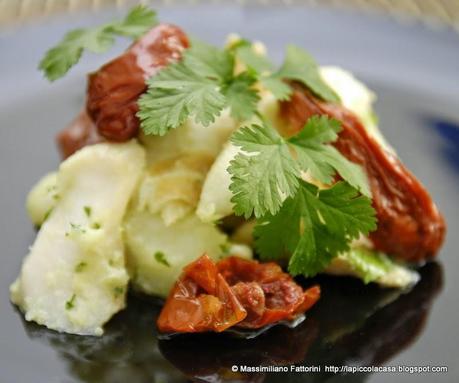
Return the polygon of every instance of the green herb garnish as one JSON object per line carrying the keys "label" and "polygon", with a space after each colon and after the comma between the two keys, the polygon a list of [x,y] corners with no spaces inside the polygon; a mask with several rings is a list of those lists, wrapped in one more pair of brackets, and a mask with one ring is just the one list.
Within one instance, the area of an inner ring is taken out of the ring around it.
{"label": "green herb garnish", "polygon": [[86,233],[86,229],[81,225],[80,224],[70,223],[71,229],[74,231],[79,232],[83,234]]}
{"label": "green herb garnish", "polygon": [[76,296],[74,293],[71,298],[65,303],[65,308],[66,310],[70,310],[74,308],[75,306],[75,302]]}
{"label": "green herb garnish", "polygon": [[167,267],[170,267],[170,265],[166,258],[165,254],[163,252],[159,251],[157,251],[154,255],[155,260],[159,263],[162,264]]}
{"label": "green herb garnish", "polygon": [[237,56],[245,65],[254,70],[258,73],[262,74],[266,72],[270,72],[273,70],[274,66],[267,57],[263,55],[256,52],[252,43],[248,40],[242,39],[231,47],[229,48],[235,51]]}
{"label": "green herb garnish", "polygon": [[272,73],[274,66],[267,57],[257,53],[254,49],[252,44],[248,40],[242,39],[229,48],[236,52],[237,56],[244,64],[257,73],[259,81],[268,89],[272,92],[277,99],[282,100],[288,100],[292,90],[290,86],[284,80],[293,80],[301,83],[312,91],[317,96],[327,101],[338,102],[340,101],[339,97],[322,79],[319,72],[319,67],[311,55],[304,50],[294,45],[288,45],[286,55],[283,65],[276,71]]}
{"label": "green herb garnish", "polygon": [[101,53],[106,51],[115,43],[115,36],[124,36],[136,39],[140,37],[157,23],[156,13],[145,7],[140,5],[133,8],[123,20],[109,23],[97,27],[82,29],[76,29],[67,33],[62,41],[54,47],[48,51],[38,66],[44,73],[48,80],[53,81],[63,77],[68,71],[73,66],[78,62],[84,50],[87,50],[94,53]]}
{"label": "green herb garnish", "polygon": [[229,254],[229,253],[231,249],[231,244],[227,242],[226,242],[219,245],[219,248],[222,254],[226,255]]}
{"label": "green herb garnish", "polygon": [[359,195],[355,188],[344,182],[338,182],[329,189],[319,191],[316,186],[300,180],[300,187],[294,197],[289,197],[276,215],[267,214],[259,220],[255,230],[255,243],[262,259],[274,259],[287,253],[291,254],[288,270],[293,275],[302,274],[308,276],[312,276],[324,269],[336,255],[349,249],[349,244],[351,240],[376,229],[375,211],[371,206],[371,200],[365,196]]}
{"label": "green herb garnish", "polygon": [[87,267],[87,263],[85,262],[82,262],[78,263],[75,267],[75,272],[79,273],[81,272]]}
{"label": "green herb garnish", "polygon": [[233,117],[241,119],[251,116],[255,111],[257,102],[259,98],[253,86],[257,78],[247,72],[234,76],[234,56],[230,51],[222,50],[194,40],[191,48],[185,51],[180,62],[170,64],[147,82],[149,87],[147,93],[141,96],[138,103],[140,109],[138,113],[144,134],[164,135],[171,129],[178,128],[187,118],[192,117],[196,122],[206,126],[214,122],[224,108],[230,106]]}
{"label": "green herb garnish", "polygon": [[[325,267],[334,256],[349,249],[349,242],[361,234],[365,235],[376,228],[375,212],[371,205],[371,199],[366,196],[370,194],[366,178],[361,168],[350,162],[330,145],[337,137],[340,127],[338,121],[322,116],[315,116],[310,118],[302,131],[288,139],[283,138],[276,130],[266,124],[245,127],[233,133],[232,142],[243,150],[231,163],[228,170],[232,177],[230,188],[233,194],[234,211],[238,215],[243,215],[247,218],[253,215],[259,220],[255,231],[256,247],[263,259],[275,259],[284,257],[286,253],[290,254],[289,271],[293,274],[314,275]],[[331,185],[338,173],[345,182],[340,182],[323,191],[300,178],[306,173],[310,174],[312,178],[327,185]]]}
{"label": "green herb garnish", "polygon": [[84,206],[83,209],[85,214],[89,219],[90,217],[92,212],[92,208],[89,206]]}
{"label": "green herb garnish", "polygon": [[308,121],[303,130],[296,135],[288,139],[283,138],[275,129],[267,124],[245,127],[235,132],[232,137],[232,142],[244,151],[235,157],[228,170],[232,177],[232,183],[229,188],[233,193],[234,210],[237,215],[243,215],[247,218],[253,214],[257,217],[262,217],[265,213],[276,214],[285,198],[294,196],[300,184],[299,179],[302,173],[309,172],[313,178],[325,184],[330,184],[337,171],[343,179],[366,195],[370,194],[366,178],[360,167],[350,162],[329,144],[335,141],[340,130],[340,125],[338,121],[322,116],[313,116]]}
{"label": "green herb garnish", "polygon": [[[164,135],[171,129],[179,127],[187,118],[192,117],[196,122],[206,126],[214,122],[224,108],[229,107],[232,116],[239,120],[246,120],[256,113],[257,104],[260,97],[254,85],[259,81],[279,99],[288,99],[293,89],[283,80],[288,79],[298,81],[309,88],[321,98],[332,101],[339,101],[338,97],[325,83],[320,76],[317,64],[306,52],[295,46],[289,46],[285,62],[279,70],[270,75],[268,71],[273,68],[268,59],[254,52],[250,43],[244,40],[241,44],[222,50],[195,40],[190,49],[186,50],[180,62],[170,64],[148,80],[148,91],[140,97],[138,117],[141,121],[141,128],[145,134]],[[244,61],[248,69],[238,74],[234,74],[236,56]]]}
{"label": "green herb garnish", "polygon": [[43,223],[48,219],[51,214],[53,210],[53,208],[49,208],[44,215],[43,219]]}
{"label": "green herb garnish", "polygon": [[[178,127],[189,117],[206,126],[212,123],[225,107],[229,107],[232,116],[239,120],[249,119],[255,112],[259,96],[254,85],[259,81],[279,99],[286,100],[292,92],[291,87],[283,80],[295,80],[310,88],[317,96],[330,101],[339,101],[338,97],[321,79],[317,65],[310,55],[299,48],[292,45],[288,47],[285,61],[279,70],[272,72],[274,67],[267,57],[257,53],[249,41],[242,39],[227,49],[219,49],[198,41],[193,41],[191,48],[186,50],[179,62],[171,63],[148,81],[148,90],[139,100],[139,109],[138,116],[141,121],[141,127],[145,134],[164,135],[171,129]],[[155,11],[140,5],[133,8],[123,20],[116,21],[91,28],[73,30],[67,33],[61,42],[47,52],[39,66],[49,80],[53,81],[65,75],[79,60],[84,50],[96,53],[106,52],[113,44],[116,36],[124,36],[137,39],[158,23]],[[235,62],[236,58],[245,63],[248,69],[235,75]]]}
{"label": "green herb garnish", "polygon": [[101,224],[97,222],[95,222],[91,224],[91,228],[97,230],[101,228]]}
{"label": "green herb garnish", "polygon": [[319,67],[311,55],[304,50],[294,45],[289,45],[287,48],[285,61],[279,70],[267,78],[263,82],[266,87],[271,90],[276,97],[280,99],[287,99],[290,92],[283,82],[282,79],[294,80],[299,82],[310,89],[314,94],[323,99],[329,101],[336,102],[340,101],[339,97],[322,79],[319,72]]}
{"label": "green herb garnish", "polygon": [[250,118],[255,113],[258,102],[260,98],[258,94],[253,88],[257,80],[257,78],[254,73],[244,72],[239,75],[234,77],[231,81],[222,88],[222,92],[226,99],[226,103],[230,109],[233,117],[239,120],[245,120]]}
{"label": "green herb garnish", "polygon": [[125,290],[123,286],[115,286],[113,290],[115,297],[119,297],[119,296],[123,295]]}

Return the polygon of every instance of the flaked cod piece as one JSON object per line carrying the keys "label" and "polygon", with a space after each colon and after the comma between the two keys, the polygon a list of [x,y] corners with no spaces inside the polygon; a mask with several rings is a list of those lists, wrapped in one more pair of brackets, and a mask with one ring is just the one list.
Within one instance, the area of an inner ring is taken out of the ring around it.
{"label": "flaked cod piece", "polygon": [[224,110],[210,126],[205,127],[189,118],[183,125],[164,136],[141,136],[141,142],[145,145],[147,156],[147,170],[140,184],[138,196],[134,202],[134,208],[138,210],[146,210],[153,214],[159,213],[165,224],[169,226],[193,213],[199,201],[202,185],[213,162],[219,154],[232,132],[238,128],[238,122],[231,117],[228,110]]}
{"label": "flaked cod piece", "polygon": [[249,247],[232,243],[228,240],[227,235],[221,232],[219,228],[212,223],[201,222],[193,213],[170,225],[166,225],[161,217],[157,214],[152,214],[147,211],[130,211],[127,215],[125,221],[125,238],[127,250],[127,262],[133,288],[144,293],[166,298],[180,275],[184,267],[199,258],[199,254],[206,254],[212,259],[216,261],[232,254],[248,259],[252,258],[252,252]]}
{"label": "flaked cod piece", "polygon": [[128,275],[126,270],[121,225],[128,203],[145,165],[145,150],[134,141],[122,144],[99,144],[83,148],[61,164],[57,177],[57,187],[59,191],[59,200],[40,230],[28,256],[24,260],[20,275],[11,287],[11,299],[25,314],[26,320],[36,322],[54,330],[83,335],[102,335],[102,326],[115,313],[124,307],[128,281]]}
{"label": "flaked cod piece", "polygon": [[58,171],[49,173],[40,179],[34,187],[32,188],[27,197],[26,206],[27,212],[32,222],[36,227],[40,227],[44,221],[48,218],[58,201],[59,197],[59,193],[57,187],[57,177]]}

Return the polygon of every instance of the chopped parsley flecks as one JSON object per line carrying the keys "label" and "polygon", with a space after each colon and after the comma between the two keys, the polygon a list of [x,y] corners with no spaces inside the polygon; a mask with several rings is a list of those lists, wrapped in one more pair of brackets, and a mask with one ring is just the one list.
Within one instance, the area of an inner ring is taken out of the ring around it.
{"label": "chopped parsley flecks", "polygon": [[115,286],[113,290],[115,297],[118,297],[124,294],[125,290],[126,289],[122,286]]}
{"label": "chopped parsley flecks", "polygon": [[76,295],[74,293],[71,298],[67,301],[66,300],[65,306],[66,310],[70,310],[74,308],[75,306]]}
{"label": "chopped parsley flecks", "polygon": [[85,215],[89,218],[91,217],[92,209],[90,206],[84,206],[83,208]]}
{"label": "chopped parsley flecks", "polygon": [[167,267],[170,267],[170,263],[168,262],[164,253],[160,251],[157,251],[154,255],[155,260],[159,263],[162,264]]}
{"label": "chopped parsley flecks", "polygon": [[86,270],[87,264],[86,262],[81,262],[77,264],[75,268],[75,272],[80,273],[78,272],[82,272],[85,268]]}
{"label": "chopped parsley flecks", "polygon": [[95,222],[91,224],[91,228],[97,230],[101,228],[101,224],[97,222]]}

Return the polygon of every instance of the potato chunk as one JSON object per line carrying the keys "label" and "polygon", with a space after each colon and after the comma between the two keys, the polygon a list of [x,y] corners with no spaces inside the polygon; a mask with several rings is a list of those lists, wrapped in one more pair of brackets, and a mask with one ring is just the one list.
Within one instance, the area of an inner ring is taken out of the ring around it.
{"label": "potato chunk", "polygon": [[128,275],[125,267],[121,223],[129,201],[145,165],[145,152],[135,141],[122,144],[100,144],[83,148],[61,164],[57,178],[57,187],[59,191],[59,200],[40,230],[28,256],[24,260],[20,276],[11,287],[11,300],[24,311],[26,320],[36,322],[54,330],[83,335],[99,335],[103,333],[102,326],[115,313],[124,307],[128,280]]}
{"label": "potato chunk", "polygon": [[133,211],[126,217],[125,226],[125,233],[127,248],[127,261],[134,288],[148,294],[166,297],[181,273],[183,267],[195,260],[205,253],[215,260],[231,253],[248,258],[252,258],[250,248],[240,245],[230,245],[226,235],[219,230],[214,224],[201,222],[194,214],[189,215],[182,219],[170,225],[166,225],[159,214],[152,214],[146,211],[141,212]]}
{"label": "potato chunk", "polygon": [[47,219],[57,203],[59,196],[57,188],[57,172],[51,172],[40,179],[33,187],[27,197],[26,208],[29,216],[34,225],[38,227]]}

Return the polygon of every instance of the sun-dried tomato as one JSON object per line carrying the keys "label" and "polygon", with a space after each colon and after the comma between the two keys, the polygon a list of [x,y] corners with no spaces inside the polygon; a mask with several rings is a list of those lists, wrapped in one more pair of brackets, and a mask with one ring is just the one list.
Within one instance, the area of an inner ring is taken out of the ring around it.
{"label": "sun-dried tomato", "polygon": [[137,101],[140,95],[146,91],[147,87],[145,81],[159,70],[171,62],[180,59],[182,51],[189,46],[187,37],[182,30],[177,27],[166,24],[161,24],[151,30],[135,43],[122,55],[101,67],[97,72],[89,75],[86,110],[80,113],[76,119],[55,137],[63,159],[85,146],[101,142],[107,139],[113,141],[126,141],[138,134],[139,121],[136,115],[138,110]]}
{"label": "sun-dried tomato", "polygon": [[82,111],[75,120],[70,123],[66,128],[58,133],[56,137],[56,141],[61,155],[64,159],[68,157],[78,150],[85,146],[103,142],[105,139],[97,133],[97,129],[94,123],[84,110]]}
{"label": "sun-dried tomato", "polygon": [[[320,298],[320,290],[319,286],[312,287],[305,291],[293,279],[289,274],[283,272],[279,265],[273,262],[261,263],[236,257],[229,257],[220,261],[217,266],[219,271],[230,284],[233,290],[245,309],[251,314],[238,324],[239,327],[252,328],[258,328],[282,320],[290,320],[309,309]],[[264,311],[259,309],[260,289],[263,294]]]}
{"label": "sun-dried tomato", "polygon": [[281,115],[289,124],[293,133],[302,129],[307,119],[313,115],[327,115],[341,121],[343,128],[335,145],[338,150],[351,161],[362,165],[368,176],[373,198],[373,205],[377,212],[378,229],[369,236],[376,248],[396,257],[415,262],[424,260],[435,256],[443,241],[446,229],[444,220],[425,188],[395,155],[387,151],[370,136],[363,125],[355,115],[341,105],[322,101],[313,96],[309,91],[295,83],[291,99],[281,104]]}
{"label": "sun-dried tomato", "polygon": [[140,122],[136,116],[138,110],[137,101],[140,95],[146,91],[147,87],[145,81],[169,63],[179,60],[183,50],[189,46],[188,39],[182,30],[175,26],[167,24],[162,24],[153,28],[136,42],[122,55],[101,67],[98,71],[89,76],[88,86],[87,111],[95,123],[100,134],[109,140],[116,141],[125,141],[137,135]]}
{"label": "sun-dried tomato", "polygon": [[290,320],[309,309],[320,298],[320,288],[315,286],[305,291],[287,274],[275,263],[268,263],[264,264],[235,257],[229,257],[215,264],[206,254],[186,267],[171,292],[162,310],[157,322],[159,330],[163,332],[196,332],[213,331],[220,332],[230,327],[235,326],[246,328],[258,328],[282,320]]}
{"label": "sun-dried tomato", "polygon": [[227,283],[219,273],[215,264],[209,257],[205,255],[189,265],[184,270],[182,275],[173,288],[158,319],[158,328],[163,332],[194,332],[213,331],[220,332],[242,320],[247,314]]}

